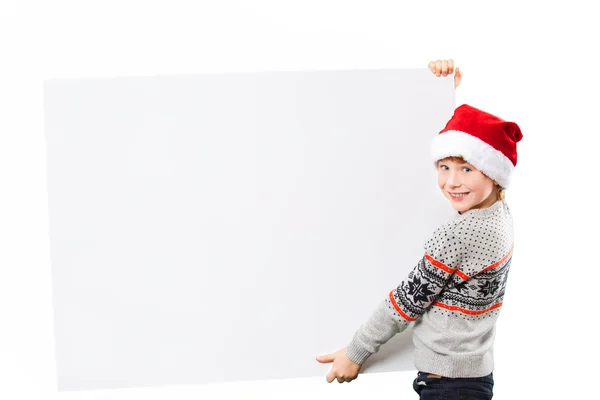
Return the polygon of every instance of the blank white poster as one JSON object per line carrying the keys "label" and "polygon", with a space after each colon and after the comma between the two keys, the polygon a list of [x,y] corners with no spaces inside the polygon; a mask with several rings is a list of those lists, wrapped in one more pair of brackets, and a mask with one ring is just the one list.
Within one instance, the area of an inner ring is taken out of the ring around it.
{"label": "blank white poster", "polygon": [[[455,106],[452,80],[436,78],[428,69],[391,69],[387,70],[303,71],[59,80],[46,81],[44,89],[51,252],[58,380],[60,390],[96,389],[325,376],[328,367],[316,362],[315,356],[343,348],[392,288],[396,287],[422,257],[424,240],[453,213],[437,187],[435,170],[429,156],[429,142],[444,126]],[[411,330],[394,337],[364,365],[363,373],[413,369]]]}

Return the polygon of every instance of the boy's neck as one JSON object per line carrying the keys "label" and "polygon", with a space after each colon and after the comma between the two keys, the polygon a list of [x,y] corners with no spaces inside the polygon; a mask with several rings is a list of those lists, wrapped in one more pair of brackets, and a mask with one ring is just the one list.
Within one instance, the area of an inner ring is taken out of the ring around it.
{"label": "boy's neck", "polygon": [[488,198],[477,205],[463,212],[458,211],[458,215],[462,215],[467,212],[478,209],[483,209],[488,208],[492,206],[501,199],[497,195],[494,191]]}

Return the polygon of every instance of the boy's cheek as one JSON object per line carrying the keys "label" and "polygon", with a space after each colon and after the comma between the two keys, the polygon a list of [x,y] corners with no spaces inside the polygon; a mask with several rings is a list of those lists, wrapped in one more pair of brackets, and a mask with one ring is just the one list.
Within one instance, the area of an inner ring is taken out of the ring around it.
{"label": "boy's cheek", "polygon": [[439,187],[443,187],[446,180],[445,176],[441,175],[443,174],[438,174],[438,178],[437,182]]}

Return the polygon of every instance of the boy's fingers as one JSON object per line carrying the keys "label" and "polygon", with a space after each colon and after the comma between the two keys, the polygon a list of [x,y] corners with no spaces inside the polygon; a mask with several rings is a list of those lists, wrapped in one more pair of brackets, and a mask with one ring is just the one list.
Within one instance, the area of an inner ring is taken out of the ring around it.
{"label": "boy's fingers", "polygon": [[453,59],[449,59],[448,62],[448,73],[450,73],[454,72],[454,67],[455,67]]}
{"label": "boy's fingers", "polygon": [[439,77],[441,75],[441,71],[442,63],[439,59],[435,61],[436,75],[437,76]]}
{"label": "boy's fingers", "polygon": [[443,76],[447,76],[448,74],[448,62],[447,60],[443,60],[442,63],[442,71],[441,71]]}
{"label": "boy's fingers", "polygon": [[433,61],[431,61],[428,66],[430,70],[434,73],[435,73],[435,62]]}
{"label": "boy's fingers", "polygon": [[321,362],[322,363],[327,363],[332,362],[334,361],[334,357],[332,355],[328,354],[329,355],[324,355],[317,357],[317,361]]}
{"label": "boy's fingers", "polygon": [[343,378],[339,377],[338,376],[337,381],[340,383],[344,383],[345,380]]}
{"label": "boy's fingers", "polygon": [[329,372],[326,377],[327,382],[330,383],[335,379],[335,374],[333,370]]}

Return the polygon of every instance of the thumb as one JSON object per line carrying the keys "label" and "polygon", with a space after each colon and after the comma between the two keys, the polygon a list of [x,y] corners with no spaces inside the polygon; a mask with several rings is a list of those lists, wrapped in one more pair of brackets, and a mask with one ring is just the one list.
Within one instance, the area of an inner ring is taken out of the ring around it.
{"label": "thumb", "polygon": [[459,86],[460,83],[462,78],[462,74],[459,68],[457,67],[455,70],[454,78],[455,88]]}
{"label": "thumb", "polygon": [[331,354],[327,354],[329,355],[325,355],[319,356],[315,359],[318,359],[316,360],[322,363],[329,363],[334,361],[335,359],[335,357]]}
{"label": "thumb", "polygon": [[327,374],[326,379],[326,381],[329,383],[333,382],[333,381],[336,377],[336,373],[332,370]]}

